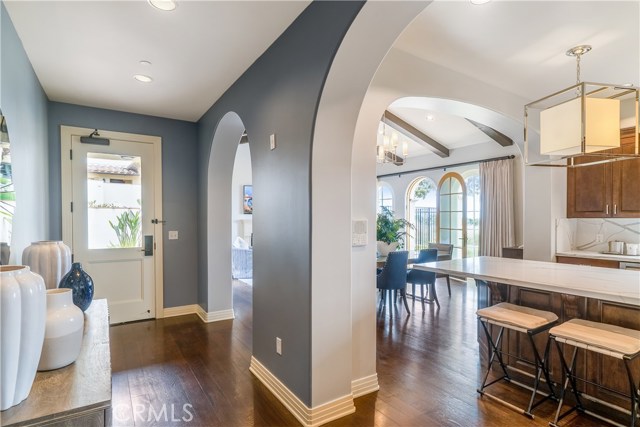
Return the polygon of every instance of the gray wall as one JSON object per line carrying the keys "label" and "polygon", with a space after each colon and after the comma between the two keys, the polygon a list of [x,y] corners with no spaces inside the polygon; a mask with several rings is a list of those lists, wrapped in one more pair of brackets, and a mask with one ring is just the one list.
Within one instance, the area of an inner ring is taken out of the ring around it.
{"label": "gray wall", "polygon": [[20,263],[22,250],[33,241],[48,239],[49,214],[48,199],[47,120],[47,98],[27,57],[21,42],[6,10],[5,5],[0,4],[0,31],[0,107],[7,120],[8,131],[10,136],[14,186],[16,191],[16,209],[13,223],[12,254],[12,263]]}
{"label": "gray wall", "polygon": [[[49,195],[51,226],[51,239],[61,239],[61,205],[60,158],[60,126],[65,125],[158,136],[162,137],[163,219],[167,221],[164,225],[163,243],[164,247],[164,307],[171,307],[197,303],[197,223],[196,208],[198,204],[197,195],[197,124],[189,122],[54,102],[49,102]],[[168,240],[168,230],[179,230],[179,240]]]}
{"label": "gray wall", "polygon": [[[305,403],[311,406],[311,240],[311,165],[311,147],[316,112],[322,88],[334,55],[345,33],[363,4],[359,2],[322,2],[312,3],[281,36],[234,84],[199,121],[199,192],[200,196],[199,221],[199,303],[206,307],[208,287],[207,280],[207,257],[216,255],[207,253],[207,214],[206,209],[207,185],[226,185],[226,183],[206,183],[211,151],[215,162],[233,161],[233,157],[226,159],[215,158],[216,149],[211,147],[216,126],[225,113],[233,110],[241,117],[250,138],[254,199],[253,227],[254,231],[253,355]],[[275,354],[275,336],[283,338],[283,356]],[[272,132],[277,135],[278,149],[269,151],[269,136]],[[232,140],[228,144],[238,144]]]}

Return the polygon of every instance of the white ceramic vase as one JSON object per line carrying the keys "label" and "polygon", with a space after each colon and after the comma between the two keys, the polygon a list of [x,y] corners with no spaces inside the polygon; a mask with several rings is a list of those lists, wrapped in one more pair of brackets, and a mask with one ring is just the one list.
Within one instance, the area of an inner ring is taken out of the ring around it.
{"label": "white ceramic vase", "polygon": [[45,335],[42,353],[38,367],[38,371],[46,371],[61,368],[74,362],[79,355],[83,339],[84,315],[82,311],[73,304],[72,289],[61,288],[47,290],[46,295],[47,302]]}
{"label": "white ceramic vase", "polygon": [[377,251],[379,255],[379,256],[384,257],[388,256],[389,252],[395,251],[399,244],[398,242],[393,242],[389,244],[385,242],[381,241],[377,241]]}
{"label": "white ceramic vase", "polygon": [[17,405],[27,397],[32,387],[41,353],[45,330],[46,308],[46,289],[42,277],[30,271],[29,266],[0,266],[0,410],[5,410],[12,406]]}
{"label": "white ceramic vase", "polygon": [[61,241],[39,241],[33,243],[28,247],[24,249],[22,256],[22,263],[31,267],[32,271],[42,276],[44,280],[47,289],[56,289],[61,279],[69,270],[71,266],[71,253],[70,248]]}

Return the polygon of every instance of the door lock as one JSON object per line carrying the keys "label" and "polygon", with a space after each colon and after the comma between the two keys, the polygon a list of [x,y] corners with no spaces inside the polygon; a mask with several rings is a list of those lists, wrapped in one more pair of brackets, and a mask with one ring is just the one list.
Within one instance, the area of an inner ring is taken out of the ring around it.
{"label": "door lock", "polygon": [[153,251],[154,247],[153,242],[153,236],[151,235],[145,235],[144,238],[144,249],[141,250],[144,252],[144,256],[153,256]]}
{"label": "door lock", "polygon": [[161,223],[162,224],[166,223],[166,220],[160,220],[156,218],[152,219],[151,222],[153,224],[157,224]]}

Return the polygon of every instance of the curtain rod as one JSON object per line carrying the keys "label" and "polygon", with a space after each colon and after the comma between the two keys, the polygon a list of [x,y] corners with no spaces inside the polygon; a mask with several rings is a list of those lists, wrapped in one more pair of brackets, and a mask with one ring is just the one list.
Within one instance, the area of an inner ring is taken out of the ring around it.
{"label": "curtain rod", "polygon": [[501,160],[511,159],[515,158],[515,155],[509,155],[500,157],[464,162],[446,165],[427,168],[418,169],[388,174],[378,175],[377,178],[382,178],[394,176],[398,176],[399,177],[403,175],[419,172],[429,171],[433,170],[444,169],[468,165],[494,161]]}

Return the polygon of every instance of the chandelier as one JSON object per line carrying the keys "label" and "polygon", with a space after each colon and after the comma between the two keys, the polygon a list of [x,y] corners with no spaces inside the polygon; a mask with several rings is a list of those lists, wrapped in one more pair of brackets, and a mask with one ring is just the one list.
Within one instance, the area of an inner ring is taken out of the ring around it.
{"label": "chandelier", "polygon": [[[580,82],[580,57],[592,49],[590,45],[581,45],[568,50],[565,55],[576,57],[576,84],[546,97],[525,105],[525,127],[524,131],[525,147],[525,164],[535,166],[576,167],[629,159],[640,158],[638,135],[638,111],[639,89],[630,85],[616,85],[584,82]],[[620,148],[621,129],[632,130],[635,136],[635,147]],[[540,146],[539,153],[530,152],[530,145],[536,134],[536,129],[539,129]]]}
{"label": "chandelier", "polygon": [[[393,129],[385,123],[385,117],[383,114],[383,119],[379,124],[377,142],[377,163],[391,163],[397,166],[404,165],[407,157],[408,157],[408,142],[399,132]],[[401,155],[397,153],[401,148]]]}

